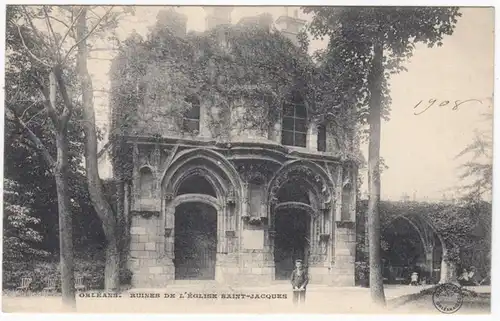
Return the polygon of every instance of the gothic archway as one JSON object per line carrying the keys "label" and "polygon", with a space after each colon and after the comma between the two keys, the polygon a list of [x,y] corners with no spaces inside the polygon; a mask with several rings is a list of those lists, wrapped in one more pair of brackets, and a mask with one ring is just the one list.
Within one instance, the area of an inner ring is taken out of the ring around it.
{"label": "gothic archway", "polygon": [[[388,244],[383,245],[383,250],[385,246],[384,267],[384,277],[388,282],[395,283],[408,282],[409,276],[412,272],[417,272],[421,281],[433,284],[440,282],[441,272],[441,264],[443,257],[443,253],[446,249],[439,236],[430,222],[420,215],[401,214],[390,217],[383,226],[382,233],[383,238]],[[399,260],[402,257],[406,257],[406,263]]]}
{"label": "gothic archway", "polygon": [[[296,172],[292,171],[280,172],[283,176],[274,180],[277,185],[273,190],[270,218],[271,239],[273,260],[275,272],[275,280],[288,279],[293,269],[295,259],[303,259],[307,267],[308,263],[316,262],[321,254],[319,236],[325,223],[322,208],[325,202],[323,186],[315,178],[307,175],[308,171]],[[287,177],[285,173],[292,173]]]}
{"label": "gothic archway", "polygon": [[299,259],[304,260],[306,267],[308,263],[311,245],[312,226],[315,220],[314,215],[315,211],[310,204],[311,195],[306,184],[301,184],[296,182],[293,184],[285,184],[278,190],[277,197],[277,203],[274,207],[272,215],[271,224],[274,233],[273,252],[275,272],[275,279],[280,280],[284,280],[289,279],[294,267],[294,260]]}
{"label": "gothic archway", "polygon": [[162,182],[164,228],[165,230],[165,256],[172,261],[174,267],[171,273],[175,274],[175,279],[216,279],[216,265],[219,255],[224,255],[231,251],[237,243],[237,215],[240,205],[241,185],[234,169],[222,156],[215,152],[202,149],[183,151],[176,156],[166,170]]}
{"label": "gothic archway", "polygon": [[297,183],[302,184],[308,187],[313,199],[317,201],[313,206],[320,210],[328,209],[331,205],[334,186],[333,182],[325,170],[320,166],[310,161],[302,160],[291,160],[293,161],[286,162],[275,174],[268,184],[266,195],[267,214],[270,218],[272,210],[278,199],[278,192],[286,183]]}

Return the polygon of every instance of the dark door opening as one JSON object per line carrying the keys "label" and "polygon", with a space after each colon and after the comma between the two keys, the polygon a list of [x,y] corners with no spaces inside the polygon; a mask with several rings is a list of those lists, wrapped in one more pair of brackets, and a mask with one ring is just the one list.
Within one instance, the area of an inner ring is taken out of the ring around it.
{"label": "dark door opening", "polygon": [[217,241],[217,213],[215,209],[209,205],[198,203],[188,203],[180,205],[176,208],[175,217],[175,245],[174,253],[175,279],[182,280],[192,279],[201,280],[215,280],[215,274],[216,251]]}
{"label": "dark door opening", "polygon": [[302,211],[298,210],[287,210],[276,213],[275,220],[275,228],[276,234],[274,244],[275,276],[275,280],[280,280],[289,279],[294,268],[296,258],[304,260],[305,265],[307,265],[309,246],[309,223],[310,219],[308,215]]}

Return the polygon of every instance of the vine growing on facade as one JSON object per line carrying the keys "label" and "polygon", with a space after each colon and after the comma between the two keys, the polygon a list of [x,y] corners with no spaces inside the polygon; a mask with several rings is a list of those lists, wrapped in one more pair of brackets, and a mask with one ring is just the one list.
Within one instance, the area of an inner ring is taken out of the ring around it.
{"label": "vine growing on facade", "polygon": [[[299,93],[305,100],[309,117],[317,119],[319,123],[330,122],[337,138],[344,144],[352,138],[355,119],[348,111],[347,105],[351,103],[343,93],[344,87],[332,91],[328,84],[338,80],[331,71],[325,71],[322,64],[307,54],[308,39],[300,36],[300,46],[296,46],[280,32],[272,28],[260,25],[244,24],[220,26],[202,33],[191,32],[187,34],[177,32],[175,25],[159,19],[145,40],[135,33],[124,43],[112,69],[113,85],[111,103],[113,111],[113,132],[129,135],[161,135],[163,130],[169,126],[177,126],[191,106],[185,98],[194,94],[207,111],[209,128],[212,137],[222,141],[229,135],[230,129],[235,127],[267,132],[281,116],[283,103],[291,99],[292,93]],[[331,105],[340,105],[338,109],[332,109]]]}

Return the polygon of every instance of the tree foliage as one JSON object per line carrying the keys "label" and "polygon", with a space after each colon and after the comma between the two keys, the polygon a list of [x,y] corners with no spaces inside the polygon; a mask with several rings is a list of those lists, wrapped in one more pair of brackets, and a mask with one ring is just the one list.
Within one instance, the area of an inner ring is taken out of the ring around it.
{"label": "tree foliage", "polygon": [[[21,40],[17,26],[21,13],[21,8],[17,6],[7,6],[6,45],[7,52],[5,99],[4,156],[4,178],[16,182],[19,191],[24,191],[15,198],[16,204],[26,207],[34,218],[41,220],[36,228],[41,234],[42,239],[41,248],[52,253],[59,253],[58,226],[58,210],[56,186],[50,167],[39,150],[13,115],[13,110],[53,156],[56,152],[55,130],[52,123],[48,118],[39,90],[36,76],[42,79],[48,77],[49,69],[41,64],[33,64],[23,45],[23,41],[33,54],[43,57],[44,53],[38,46],[34,34],[26,27],[20,27],[24,39]],[[84,169],[82,165],[83,145],[82,119],[81,110],[77,103],[73,118],[69,121],[68,128],[69,149],[68,156],[71,205],[71,210],[75,215],[74,227],[75,231],[75,241],[78,248],[83,248],[98,243],[102,238],[102,231],[95,227],[96,213],[89,204],[87,187],[83,175]],[[74,87],[76,78],[73,70],[68,69],[67,74],[68,85]]]}
{"label": "tree foliage", "polygon": [[4,225],[3,236],[3,267],[9,269],[12,263],[24,262],[43,258],[47,256],[48,252],[39,249],[38,245],[42,240],[42,235],[36,228],[40,223],[40,219],[33,216],[30,209],[31,204],[22,198],[24,193],[16,182],[8,179],[4,181],[3,227]]}
{"label": "tree foliage", "polygon": [[[476,131],[472,142],[465,147],[455,158],[460,158],[469,157],[469,159],[460,166],[460,173],[459,177],[462,183],[458,188],[464,199],[473,202],[491,198],[493,183],[493,139],[491,131],[487,132]],[[486,121],[493,123],[493,113],[484,114]]]}
{"label": "tree foliage", "polygon": [[[65,307],[75,308],[73,225],[75,222],[72,211],[75,201],[70,195],[71,151],[74,147],[70,142],[69,129],[80,104],[79,91],[70,89],[82,87],[76,86],[79,64],[75,66],[75,48],[89,38],[116,26],[115,22],[118,16],[111,14],[112,6],[101,16],[90,9],[94,15],[94,24],[86,30],[84,38],[78,36],[74,26],[84,11],[84,7],[52,6],[11,6],[8,25],[14,30],[13,45],[8,52],[14,60],[29,59],[17,68],[11,68],[10,72],[15,73],[32,83],[32,87],[25,90],[19,88],[19,79],[14,79],[10,86],[6,105],[9,111],[8,116],[20,127],[43,158],[49,172],[55,177],[58,205],[59,233],[62,299]],[[30,127],[31,117],[27,122],[24,118],[32,106],[41,106],[34,116],[42,115],[42,121],[47,120],[49,130],[55,137],[55,151],[44,143],[45,138],[39,133],[34,133]],[[88,126],[88,121],[80,123],[80,130],[75,132],[82,136],[81,128]],[[31,99],[35,102],[31,105],[24,104]],[[62,28],[53,28],[57,24]],[[25,107],[19,111],[18,106]],[[45,24],[45,30],[40,29]],[[33,92],[34,87],[38,93]]]}
{"label": "tree foliage", "polygon": [[391,102],[389,82],[390,76],[405,70],[404,62],[411,58],[417,43],[424,43],[429,47],[442,46],[444,36],[452,34],[457,20],[461,15],[456,7],[308,7],[304,7],[304,12],[315,15],[309,27],[311,34],[318,38],[329,37],[330,41],[326,49],[318,53],[319,58],[330,71],[324,75],[330,79],[323,83],[330,88],[331,95],[345,95],[347,100],[355,103],[351,106],[356,108],[356,114],[361,124],[367,124],[368,108],[371,93],[368,87],[368,80],[373,62],[373,45],[377,42],[382,42],[384,51],[383,64],[384,74],[382,85],[383,94],[382,115],[385,120],[389,119],[389,115]]}
{"label": "tree foliage", "polygon": [[[463,254],[474,248],[489,253],[491,246],[491,204],[486,202],[478,202],[474,203],[462,202],[454,204],[442,203],[413,202],[415,201],[404,202],[380,201],[381,229],[384,231],[391,232],[390,228],[396,218],[400,216],[405,216],[409,218],[421,217],[428,223],[443,240],[448,251],[448,259],[453,262],[461,264],[464,259]],[[359,221],[358,234],[364,233],[364,220],[361,219],[367,207],[366,201],[359,202],[358,211]],[[439,238],[435,242],[440,242]]]}
{"label": "tree foliage", "polygon": [[[307,7],[303,10],[314,15],[310,27],[311,33],[317,37],[329,36],[328,50],[324,51],[321,58],[327,61],[331,68],[333,78],[339,71],[342,76],[339,83],[351,89],[347,91],[347,97],[355,104],[351,104],[352,112],[359,123],[369,125],[364,134],[369,134],[369,152],[368,159],[369,191],[370,195],[367,212],[367,218],[370,270],[370,286],[372,299],[381,305],[385,305],[380,253],[380,217],[379,213],[380,193],[380,153],[381,119],[387,119],[390,111],[389,78],[391,74],[405,70],[402,62],[411,57],[415,44],[419,42],[426,43],[429,47],[442,45],[443,36],[452,34],[456,20],[460,15],[457,8],[421,7]],[[336,60],[337,56],[342,56],[344,60]]]}

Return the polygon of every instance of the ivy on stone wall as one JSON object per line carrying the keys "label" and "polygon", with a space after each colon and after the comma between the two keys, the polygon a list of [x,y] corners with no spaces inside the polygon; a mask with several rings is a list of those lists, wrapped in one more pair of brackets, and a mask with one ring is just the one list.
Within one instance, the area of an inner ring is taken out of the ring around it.
{"label": "ivy on stone wall", "polygon": [[[435,230],[443,240],[448,251],[448,260],[457,263],[461,263],[464,259],[462,253],[472,247],[480,251],[491,252],[491,232],[488,228],[491,224],[491,204],[486,202],[449,204],[445,203],[433,203],[409,201],[410,202],[386,201],[382,201],[379,208],[381,219],[381,226],[385,228],[390,226],[398,216],[405,216],[409,218],[416,217],[421,217],[425,221],[433,226]],[[359,201],[357,210],[358,221],[358,243],[361,247],[363,242],[361,242],[363,237],[365,220],[362,219],[367,207],[367,201]],[[362,252],[362,247],[357,249]]]}
{"label": "ivy on stone wall", "polygon": [[252,24],[219,26],[203,33],[190,32],[184,35],[176,33],[175,28],[169,26],[169,22],[159,20],[145,40],[135,33],[124,42],[111,70],[112,86],[111,102],[113,119],[112,124],[112,133],[134,135],[154,135],[155,123],[164,126],[166,116],[178,123],[191,106],[185,100],[187,95],[195,94],[209,110],[209,130],[216,139],[224,139],[233,125],[228,119],[240,107],[238,120],[244,129],[268,130],[281,115],[283,102],[290,99],[293,91],[305,98],[309,116],[318,119],[320,123],[329,122],[335,134],[343,144],[343,151],[351,154],[351,158],[358,161],[360,157],[352,144],[356,119],[349,113],[349,97],[345,88],[331,85],[339,76],[332,77],[333,73],[307,54],[308,39],[302,34],[297,48],[282,34],[275,29]]}

